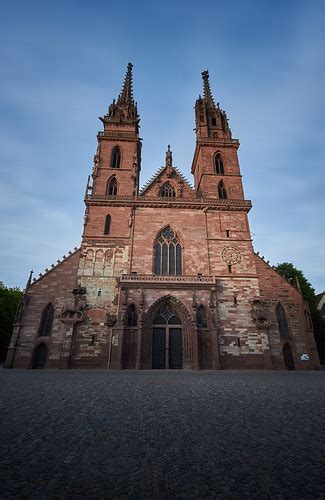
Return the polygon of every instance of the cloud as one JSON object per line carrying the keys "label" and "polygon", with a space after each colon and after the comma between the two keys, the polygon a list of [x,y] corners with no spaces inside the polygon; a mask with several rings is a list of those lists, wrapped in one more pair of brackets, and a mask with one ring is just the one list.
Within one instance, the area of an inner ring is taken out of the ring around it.
{"label": "cloud", "polygon": [[1,171],[0,206],[2,216],[0,223],[2,267],[1,279],[9,284],[23,284],[31,265],[39,272],[80,241],[83,211],[83,194],[96,146],[96,133],[99,128],[98,115],[105,113],[109,102],[118,95],[127,62],[134,61],[134,86],[141,116],[141,134],[143,140],[142,185],[163,162],[167,143],[172,145],[174,162],[191,181],[190,170],[195,143],[193,105],[202,88],[200,72],[208,67],[215,98],[227,112],[234,135],[242,140],[239,155],[246,196],[254,201],[250,219],[256,247],[273,263],[289,260],[300,267],[318,290],[325,288],[323,247],[324,181],[323,155],[325,131],[324,102],[324,5],[320,2],[258,2],[235,2],[230,5],[206,1],[204,19],[197,16],[197,5],[192,1],[161,7],[146,1],[141,5],[103,5],[101,9],[82,1],[46,5],[34,0],[28,10],[19,8],[20,2],[8,2],[2,10],[0,56],[4,71],[0,86],[0,167]]}

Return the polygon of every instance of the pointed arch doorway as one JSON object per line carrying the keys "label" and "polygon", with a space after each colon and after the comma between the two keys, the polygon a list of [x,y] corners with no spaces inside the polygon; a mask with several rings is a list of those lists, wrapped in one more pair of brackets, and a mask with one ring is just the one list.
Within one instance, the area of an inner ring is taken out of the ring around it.
{"label": "pointed arch doorway", "polygon": [[287,343],[285,343],[283,347],[283,353],[285,365],[288,370],[295,370],[295,367],[294,360],[291,348],[289,344]]}
{"label": "pointed arch doorway", "polygon": [[171,304],[164,304],[157,313],[153,321],[152,342],[152,369],[182,369],[183,364],[182,328],[182,322],[176,311],[174,309]]}
{"label": "pointed arch doorway", "polygon": [[39,344],[35,351],[34,356],[33,368],[36,369],[40,369],[44,368],[45,365],[47,360],[47,347],[44,343],[40,343],[42,344]]}

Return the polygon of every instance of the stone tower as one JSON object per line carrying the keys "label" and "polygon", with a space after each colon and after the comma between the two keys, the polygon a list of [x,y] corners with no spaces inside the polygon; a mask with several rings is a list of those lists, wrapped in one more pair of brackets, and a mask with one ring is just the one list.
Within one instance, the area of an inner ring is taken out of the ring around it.
{"label": "stone tower", "polygon": [[202,72],[203,84],[203,99],[200,95],[195,104],[196,140],[196,145],[192,167],[192,174],[194,174],[194,181],[196,190],[199,196],[211,198],[244,200],[244,196],[237,154],[239,143],[238,139],[232,139],[232,135],[228,123],[226,112],[219,108],[219,103],[215,104],[210,87],[208,71]]}

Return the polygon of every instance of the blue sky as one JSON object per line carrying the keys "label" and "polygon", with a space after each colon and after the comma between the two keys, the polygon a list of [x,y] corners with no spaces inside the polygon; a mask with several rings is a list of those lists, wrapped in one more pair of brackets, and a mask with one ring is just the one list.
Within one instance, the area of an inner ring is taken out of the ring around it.
{"label": "blue sky", "polygon": [[318,292],[325,289],[324,246],[325,179],[324,168],[325,119],[325,3],[321,1],[204,1],[126,2],[60,1],[18,1],[2,2],[0,21],[0,164],[1,172],[0,195],[1,214],[0,223],[0,279],[10,286],[24,286],[29,271],[32,267],[37,275],[81,242],[83,207],[83,195],[96,147],[96,133],[102,128],[97,116],[105,114],[109,103],[119,94],[128,61],[134,63],[134,92],[141,118],[141,135],[143,139],[142,185],[163,162],[167,143],[171,144],[174,162],[191,182],[190,167],[195,144],[193,107],[198,94],[202,92],[201,70],[209,69],[214,97],[227,112],[234,137],[240,139],[239,157],[246,197],[254,202],[250,220],[255,248],[274,264],[288,260],[302,270]]}

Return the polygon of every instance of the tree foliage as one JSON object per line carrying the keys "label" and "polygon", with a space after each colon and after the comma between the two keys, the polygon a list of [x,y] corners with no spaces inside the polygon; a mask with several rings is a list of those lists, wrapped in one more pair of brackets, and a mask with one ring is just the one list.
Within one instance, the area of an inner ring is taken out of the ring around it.
{"label": "tree foliage", "polygon": [[9,346],[11,336],[15,317],[18,306],[23,293],[19,288],[7,288],[0,280],[0,359],[2,362],[5,358],[8,346]]}
{"label": "tree foliage", "polygon": [[308,303],[314,328],[314,333],[319,355],[322,361],[325,362],[325,321],[321,313],[317,308],[317,303],[315,290],[305,276],[302,271],[294,267],[292,263],[285,262],[277,265],[275,269],[281,276],[294,286],[297,286],[297,279],[304,298]]}

